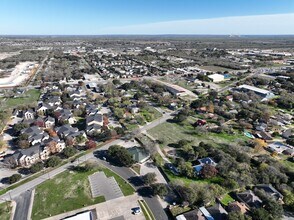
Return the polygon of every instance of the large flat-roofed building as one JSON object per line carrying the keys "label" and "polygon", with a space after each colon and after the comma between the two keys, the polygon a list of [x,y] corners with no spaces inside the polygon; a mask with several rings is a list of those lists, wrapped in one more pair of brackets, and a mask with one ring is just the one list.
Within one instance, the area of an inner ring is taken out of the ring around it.
{"label": "large flat-roofed building", "polygon": [[246,92],[252,91],[253,92],[257,95],[263,98],[264,99],[270,99],[274,97],[275,95],[271,91],[263,89],[258,88],[253,86],[247,85],[240,85],[238,88],[238,90]]}
{"label": "large flat-roofed building", "polygon": [[208,75],[208,79],[209,78],[214,82],[220,82],[225,80],[225,76],[220,74],[211,74],[213,75]]}

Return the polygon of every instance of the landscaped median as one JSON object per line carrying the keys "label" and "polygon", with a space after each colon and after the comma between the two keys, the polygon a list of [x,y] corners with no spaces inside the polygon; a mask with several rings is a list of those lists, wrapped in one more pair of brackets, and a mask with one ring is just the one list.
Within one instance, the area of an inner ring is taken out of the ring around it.
{"label": "landscaped median", "polygon": [[125,196],[130,195],[134,193],[134,189],[123,179],[113,172],[106,168],[101,166],[95,165],[91,169],[87,169],[83,171],[78,171],[75,169],[66,171],[56,176],[52,179],[48,180],[36,187],[35,195],[32,213],[32,220],[37,219],[36,220],[45,218],[84,207],[99,203],[106,201],[103,195],[92,199],[92,196],[88,176],[94,173],[99,171],[103,171],[107,177],[113,176],[117,182],[122,191]]}
{"label": "landscaped median", "polygon": [[148,206],[144,200],[138,200],[139,203],[143,213],[146,219],[147,220],[155,220],[155,218],[153,214]]}

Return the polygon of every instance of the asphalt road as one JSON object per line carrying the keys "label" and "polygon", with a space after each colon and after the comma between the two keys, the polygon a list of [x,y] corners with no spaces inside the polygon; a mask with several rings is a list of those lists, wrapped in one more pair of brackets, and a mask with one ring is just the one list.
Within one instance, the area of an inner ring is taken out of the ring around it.
{"label": "asphalt road", "polygon": [[[52,178],[57,175],[63,172],[73,165],[77,165],[84,162],[89,159],[94,157],[92,152],[81,157],[73,163],[68,163],[57,168],[41,176],[19,186],[15,188],[0,196],[0,203],[6,200],[16,199],[24,193],[29,189],[33,189],[34,188],[45,181]],[[164,219],[162,220],[168,219],[159,202],[156,198],[152,198],[146,197],[146,201],[152,211],[157,219]],[[171,113],[166,113],[160,118],[152,122],[147,124],[136,131],[138,133],[144,132],[155,127],[160,124],[165,122],[173,117]],[[123,177],[127,179],[132,175],[135,175],[127,168],[119,168],[117,172]],[[112,145],[120,144],[124,142],[124,140],[118,139],[101,146],[100,150],[106,150]]]}
{"label": "asphalt road", "polygon": [[28,190],[21,194],[17,197],[14,199],[16,203],[16,207],[14,216],[13,220],[26,220],[29,213],[29,208],[31,200],[31,195],[32,191],[30,190]]}
{"label": "asphalt road", "polygon": [[130,182],[137,191],[144,199],[148,205],[152,212],[156,220],[168,220],[168,217],[164,210],[163,210],[161,205],[157,197],[153,197],[148,190],[144,190],[144,186],[142,186],[142,182],[139,178],[131,169],[124,167],[119,167],[111,165],[109,163],[97,158],[98,161],[108,168],[119,174],[119,175]]}

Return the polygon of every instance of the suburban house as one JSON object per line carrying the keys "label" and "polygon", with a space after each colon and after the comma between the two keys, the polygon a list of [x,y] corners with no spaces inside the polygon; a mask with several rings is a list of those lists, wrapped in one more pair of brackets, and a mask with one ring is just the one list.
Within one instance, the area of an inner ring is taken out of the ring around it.
{"label": "suburban house", "polygon": [[46,115],[48,111],[50,108],[50,106],[48,104],[44,103],[38,108],[37,107],[37,111],[38,115]]}
{"label": "suburban house", "polygon": [[278,201],[282,201],[283,199],[283,195],[270,184],[259,184],[254,187],[254,189],[261,190],[267,195],[272,198]]}
{"label": "suburban house", "polygon": [[196,209],[189,211],[179,215],[176,218],[176,220],[207,220],[204,216],[202,212],[200,210]]}
{"label": "suburban house", "polygon": [[77,121],[73,115],[71,111],[72,110],[66,109],[62,109],[59,111],[57,111],[57,114],[59,114],[58,119],[58,121],[68,121],[69,124],[75,124]]}
{"label": "suburban house", "polygon": [[216,203],[215,205],[208,207],[206,209],[210,214],[213,218],[215,220],[222,220],[226,219],[228,214],[226,210],[224,209],[220,203]]}
{"label": "suburban house", "polygon": [[49,129],[47,128],[53,128],[55,125],[55,119],[52,117],[48,116],[45,120],[45,128]]}
{"label": "suburban house", "polygon": [[75,138],[76,137],[81,135],[85,137],[86,137],[85,132],[83,131],[79,131],[78,128],[75,128],[73,127],[69,124],[65,124],[60,127],[56,127],[56,131],[59,136],[64,139],[70,138],[74,140]]}
{"label": "suburban house", "polygon": [[277,154],[281,154],[285,151],[291,148],[288,147],[288,146],[280,142],[274,142],[270,144],[267,147],[267,149],[271,152],[276,152]]}
{"label": "suburban house", "polygon": [[37,126],[31,126],[33,127],[26,128],[22,130],[21,129],[21,133],[29,135],[28,136],[28,141],[29,141],[31,145],[35,145],[36,143],[40,143],[45,140],[49,138],[49,135],[42,130]]}
{"label": "suburban house", "polygon": [[58,96],[52,96],[50,97],[46,100],[45,101],[49,106],[54,107],[52,106],[57,106],[61,105],[61,101],[62,102],[60,97]]}
{"label": "suburban house", "polygon": [[30,166],[35,163],[42,160],[48,159],[50,152],[47,147],[42,146],[39,144],[38,144],[26,149],[22,149],[17,151],[11,156],[5,158],[5,163],[9,164],[13,166],[23,166],[25,167]]}
{"label": "suburban house", "polygon": [[212,158],[208,157],[206,158],[199,159],[196,161],[200,164],[198,164],[193,167],[197,175],[199,175],[204,165],[209,165],[216,166],[217,164]]}
{"label": "suburban house", "polygon": [[131,155],[134,161],[138,162],[139,163],[143,163],[149,159],[150,158],[150,154],[148,152],[145,148],[141,147],[133,146],[135,147],[132,147],[127,149],[128,151]]}
{"label": "suburban house", "polygon": [[35,115],[34,111],[30,109],[26,111],[25,110],[24,114],[23,114],[25,119],[27,120],[34,119]]}
{"label": "suburban house", "polygon": [[239,193],[237,193],[236,196],[238,199],[240,201],[247,205],[248,208],[257,208],[261,207],[262,203],[262,201],[259,197],[255,195],[253,191],[249,190]]}
{"label": "suburban house", "polygon": [[86,119],[86,133],[89,135],[93,135],[95,133],[100,133],[103,125],[103,115],[99,113],[95,113],[97,114],[89,115]]}
{"label": "suburban house", "polygon": [[78,132],[78,128],[75,128],[73,127],[69,124],[64,124],[66,125],[62,125],[61,127],[56,127],[56,131],[58,135],[62,138],[66,138],[69,134],[76,133]]}
{"label": "suburban house", "polygon": [[227,208],[229,212],[239,212],[243,214],[247,213],[249,210],[250,209],[246,206],[247,205],[241,202],[236,201],[232,202],[230,204],[229,203]]}

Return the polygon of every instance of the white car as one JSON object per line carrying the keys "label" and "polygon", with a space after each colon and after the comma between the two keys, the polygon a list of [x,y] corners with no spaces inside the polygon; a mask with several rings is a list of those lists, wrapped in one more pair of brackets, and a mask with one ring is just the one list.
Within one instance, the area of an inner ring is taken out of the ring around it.
{"label": "white car", "polygon": [[133,214],[135,214],[136,215],[141,213],[141,208],[139,207],[134,207],[136,208],[132,208]]}

